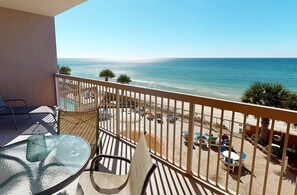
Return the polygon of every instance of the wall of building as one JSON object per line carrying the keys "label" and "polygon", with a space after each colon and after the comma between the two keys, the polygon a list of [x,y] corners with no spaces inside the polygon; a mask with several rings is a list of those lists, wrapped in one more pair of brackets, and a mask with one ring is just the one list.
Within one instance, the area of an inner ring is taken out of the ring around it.
{"label": "wall of building", "polygon": [[57,70],[57,59],[55,33],[54,18],[50,17],[33,14],[2,8],[0,8],[0,94],[4,99],[15,98],[21,98],[26,100],[29,105],[56,105],[54,74]]}

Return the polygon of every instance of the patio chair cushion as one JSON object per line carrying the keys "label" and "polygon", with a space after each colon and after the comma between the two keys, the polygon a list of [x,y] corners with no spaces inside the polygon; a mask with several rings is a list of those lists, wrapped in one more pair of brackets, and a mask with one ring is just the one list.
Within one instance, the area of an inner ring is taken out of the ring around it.
{"label": "patio chair cushion", "polygon": [[83,173],[80,177],[79,179],[79,183],[82,187],[84,193],[87,192],[87,194],[128,194],[132,194],[131,191],[130,185],[123,187],[123,183],[124,184],[127,182],[128,178],[128,174],[124,175],[118,175],[102,172],[98,172],[96,171],[92,172],[92,179],[90,179],[90,174],[88,174],[88,172]]}
{"label": "patio chair cushion", "polygon": [[222,145],[220,147],[220,151],[221,153],[225,151],[226,151],[226,146]]}
{"label": "patio chair cushion", "polygon": [[243,162],[246,158],[246,153],[244,152],[242,152],[241,156]]}

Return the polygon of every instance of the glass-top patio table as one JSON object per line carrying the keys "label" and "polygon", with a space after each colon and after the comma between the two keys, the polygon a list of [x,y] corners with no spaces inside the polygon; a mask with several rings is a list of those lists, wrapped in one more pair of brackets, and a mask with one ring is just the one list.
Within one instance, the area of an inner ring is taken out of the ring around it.
{"label": "glass-top patio table", "polygon": [[[231,151],[230,156],[230,158],[236,161],[237,161],[241,158],[240,157],[237,153]],[[229,154],[229,151],[227,150],[223,152],[222,151],[222,155],[227,158],[228,158]]]}
{"label": "glass-top patio table", "polygon": [[39,135],[32,138],[37,138],[39,139],[29,143],[29,139],[0,148],[0,194],[51,194],[65,187],[77,178],[85,168],[87,166],[91,151],[89,143],[79,136],[71,135],[58,135],[46,136],[46,137]]}

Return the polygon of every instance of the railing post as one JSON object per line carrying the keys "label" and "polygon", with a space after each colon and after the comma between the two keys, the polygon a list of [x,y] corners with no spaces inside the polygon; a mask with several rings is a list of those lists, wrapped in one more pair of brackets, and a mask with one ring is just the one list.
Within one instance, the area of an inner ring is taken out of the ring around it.
{"label": "railing post", "polygon": [[119,137],[120,137],[120,101],[119,90],[117,87],[116,92],[116,136]]}
{"label": "railing post", "polygon": [[190,103],[189,120],[188,138],[187,156],[187,164],[186,171],[187,169],[187,174],[190,175],[192,174],[192,170],[193,150],[193,140],[194,124],[194,120],[195,104],[191,103]]}
{"label": "railing post", "polygon": [[79,105],[78,110],[81,111],[81,99],[82,101],[81,94],[81,85],[80,84],[82,83],[78,82],[78,93],[79,101]]}
{"label": "railing post", "polygon": [[67,88],[66,83],[66,79],[62,79],[63,88],[62,89],[64,90],[64,94],[63,97],[64,101],[63,101],[64,103],[63,107],[65,107],[63,108],[67,110],[68,109],[67,106],[67,97],[68,91],[66,90]]}
{"label": "railing post", "polygon": [[60,106],[60,95],[59,90],[60,92],[59,85],[59,78],[54,75],[55,82],[55,86],[56,100],[56,104],[59,108]]}
{"label": "railing post", "polygon": [[94,93],[95,99],[95,106],[97,110],[99,106],[98,103],[98,85],[96,85],[95,92],[94,91],[95,95]]}

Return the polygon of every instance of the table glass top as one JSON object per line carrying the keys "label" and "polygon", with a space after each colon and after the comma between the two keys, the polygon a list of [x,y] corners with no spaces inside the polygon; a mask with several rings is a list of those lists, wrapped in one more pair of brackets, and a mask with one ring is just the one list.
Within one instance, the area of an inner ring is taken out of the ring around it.
{"label": "table glass top", "polygon": [[[54,135],[45,137],[44,143],[33,143],[33,149],[27,140],[23,141],[4,147],[0,148],[0,194],[32,194],[57,191],[57,185],[64,187],[60,184],[67,184],[75,179],[76,175],[84,169],[90,156],[90,146],[85,140],[80,137],[72,135]],[[39,154],[41,150],[42,155]]]}

